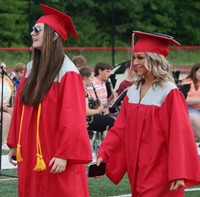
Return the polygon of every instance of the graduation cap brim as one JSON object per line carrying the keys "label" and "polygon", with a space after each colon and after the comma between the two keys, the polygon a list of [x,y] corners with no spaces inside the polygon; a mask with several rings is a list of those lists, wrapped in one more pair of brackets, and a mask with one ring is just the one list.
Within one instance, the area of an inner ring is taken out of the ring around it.
{"label": "graduation cap brim", "polygon": [[180,46],[178,45],[182,45],[180,43],[173,39],[173,37],[165,34],[159,33],[153,33],[155,34],[145,32],[137,31],[133,31],[134,34],[140,37],[146,37],[150,39],[150,38],[162,40],[162,41],[166,41],[168,43],[174,44]]}
{"label": "graduation cap brim", "polygon": [[[179,45],[181,44],[172,38],[174,37],[165,34],[157,33],[153,33],[155,34],[145,32],[137,31],[133,31],[132,38],[132,51],[135,52],[149,52],[156,53],[161,55],[166,56],[169,54],[169,44],[172,44]],[[139,36],[141,38],[136,42],[138,43],[134,44],[134,40],[135,36]]]}
{"label": "graduation cap brim", "polygon": [[61,12],[60,11],[48,6],[41,3],[40,5],[44,13],[44,15],[54,15],[58,17],[65,22],[64,23],[62,23],[66,25],[66,29],[68,35],[69,34],[73,36],[77,39],[78,39],[78,35],[75,27],[70,16]]}

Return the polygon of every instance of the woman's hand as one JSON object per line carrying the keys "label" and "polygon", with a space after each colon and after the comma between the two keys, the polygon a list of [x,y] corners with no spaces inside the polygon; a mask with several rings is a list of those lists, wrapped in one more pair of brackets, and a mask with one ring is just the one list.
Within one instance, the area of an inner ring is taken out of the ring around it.
{"label": "woman's hand", "polygon": [[61,173],[65,171],[67,163],[67,160],[62,159],[53,157],[49,163],[49,166],[53,166],[52,167],[50,171],[52,173]]}
{"label": "woman's hand", "polygon": [[102,162],[104,162],[103,158],[97,158],[96,163],[98,167]]}
{"label": "woman's hand", "polygon": [[16,166],[17,165],[17,161],[15,161],[13,160],[13,156],[17,157],[16,156],[16,148],[12,148],[9,153],[8,155],[9,159],[9,161],[12,165]]}
{"label": "woman's hand", "polygon": [[184,181],[185,180],[181,179],[179,180],[175,180],[171,182],[171,185],[169,190],[172,191],[174,191],[180,188],[185,186]]}
{"label": "woman's hand", "polygon": [[12,115],[13,108],[9,107],[5,105],[3,105],[3,111],[8,113]]}

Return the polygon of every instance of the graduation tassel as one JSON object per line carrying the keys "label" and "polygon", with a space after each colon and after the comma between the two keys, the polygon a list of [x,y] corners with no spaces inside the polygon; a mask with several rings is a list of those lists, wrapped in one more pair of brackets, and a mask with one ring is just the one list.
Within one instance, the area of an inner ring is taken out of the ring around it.
{"label": "graduation tassel", "polygon": [[41,171],[46,169],[46,165],[43,159],[42,155],[37,154],[36,157],[37,155],[36,167],[35,165],[34,171]]}
{"label": "graduation tassel", "polygon": [[39,131],[39,124],[41,112],[41,102],[38,107],[37,122],[36,140],[36,164],[33,170],[35,171],[39,171],[46,170],[46,165],[43,158],[41,146],[40,142]]}
{"label": "graduation tassel", "polygon": [[21,140],[22,126],[24,114],[24,108],[25,108],[23,104],[22,108],[22,112],[20,121],[20,125],[19,134],[17,146],[16,155],[17,162],[22,162],[23,160],[21,153],[21,146],[20,142]]}
{"label": "graduation tassel", "polygon": [[23,160],[22,156],[21,155],[21,145],[19,144],[17,144],[16,156],[17,162],[22,162]]}
{"label": "graduation tassel", "polygon": [[135,35],[133,31],[132,35],[131,46],[131,64],[130,69],[133,70],[134,70],[133,60],[133,56],[134,44],[134,40],[135,36],[133,35]]}

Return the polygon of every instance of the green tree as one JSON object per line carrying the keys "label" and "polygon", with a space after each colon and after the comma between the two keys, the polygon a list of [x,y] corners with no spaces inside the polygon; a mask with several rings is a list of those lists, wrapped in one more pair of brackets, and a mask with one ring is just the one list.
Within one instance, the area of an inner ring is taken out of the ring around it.
{"label": "green tree", "polygon": [[177,26],[175,28],[176,36],[180,41],[182,45],[200,45],[200,29],[199,25],[200,9],[200,1],[198,0],[186,0],[184,1],[178,0],[175,1],[176,13],[176,18],[175,18]]}
{"label": "green tree", "polygon": [[38,3],[43,3],[62,11],[70,15],[74,23],[80,38],[77,40],[71,36],[68,37],[67,42],[64,42],[65,46],[111,46],[113,43],[113,39],[115,42],[115,46],[130,46],[131,40],[131,35],[133,30],[139,30],[149,32],[158,32],[168,34],[173,36],[184,45],[199,45],[200,41],[200,30],[199,26],[200,6],[199,0],[187,0],[183,1],[179,0],[142,0],[138,1],[134,0],[128,0],[124,1],[120,0],[113,0],[109,1],[105,0],[69,0],[65,1],[61,0],[7,0],[5,4],[5,0],[0,0],[0,20],[1,32],[0,39],[1,47],[10,47],[30,46],[32,42],[30,34],[31,28],[39,17],[43,14],[41,9]]}
{"label": "green tree", "polygon": [[25,41],[26,36],[28,29],[27,22],[26,24],[27,18],[27,12],[28,4],[26,0],[15,0],[17,1],[7,0],[6,2],[2,0],[0,0],[0,22],[1,32],[0,39],[1,47],[8,47],[13,46],[11,47],[18,46],[23,46],[23,41]]}

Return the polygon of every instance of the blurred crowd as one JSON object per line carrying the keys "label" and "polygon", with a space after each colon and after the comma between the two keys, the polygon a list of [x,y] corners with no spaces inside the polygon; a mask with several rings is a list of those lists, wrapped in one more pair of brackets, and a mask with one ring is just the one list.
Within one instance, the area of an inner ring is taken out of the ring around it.
{"label": "blurred crowd", "polygon": [[15,98],[17,89],[20,82],[24,74],[25,64],[23,63],[17,63],[14,67],[12,72],[7,72],[7,66],[5,62],[0,61],[0,68],[1,66],[0,75],[0,92],[1,94],[0,98],[1,106],[1,115],[2,121],[1,119],[2,146],[2,150],[9,150],[9,148],[6,143],[9,131],[12,114]]}
{"label": "blurred crowd", "polygon": [[[118,87],[113,88],[113,83],[110,78],[111,75],[114,75],[112,66],[106,62],[99,62],[93,67],[87,66],[87,62],[86,58],[82,55],[73,56],[72,60],[81,74],[85,88],[87,101],[86,112],[87,118],[87,124],[88,130],[97,131],[103,133],[104,138],[105,137],[107,130],[113,126],[117,113],[112,113],[113,109],[109,107],[116,101],[119,96],[123,91],[128,89],[137,80],[137,76],[135,71],[131,67],[131,61],[126,61],[123,67],[124,70],[122,79],[120,83],[118,83]],[[10,125],[13,107],[17,89],[20,81],[24,75],[25,65],[24,63],[18,63],[14,66],[10,72],[7,72],[7,67],[5,62],[0,61],[1,69],[0,82],[1,98],[0,97],[1,104],[1,110],[3,119],[2,128],[2,150],[9,150],[9,149],[6,143]],[[194,136],[197,142],[200,141],[200,91],[199,87],[200,83],[200,63],[195,63],[186,77],[180,80],[176,78],[177,86],[182,86],[186,84],[191,84],[189,91],[187,92],[187,96],[186,100],[188,107],[188,111],[192,127],[194,132]],[[120,111],[118,107],[115,111],[116,112]],[[2,92],[2,86],[3,88],[3,95]],[[2,97],[3,101],[1,99]]]}

